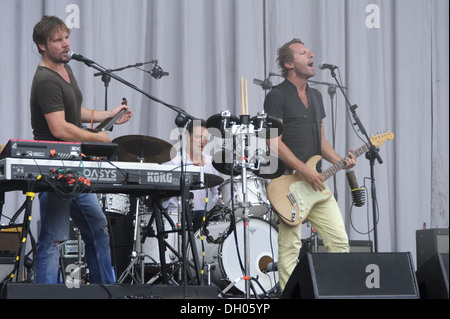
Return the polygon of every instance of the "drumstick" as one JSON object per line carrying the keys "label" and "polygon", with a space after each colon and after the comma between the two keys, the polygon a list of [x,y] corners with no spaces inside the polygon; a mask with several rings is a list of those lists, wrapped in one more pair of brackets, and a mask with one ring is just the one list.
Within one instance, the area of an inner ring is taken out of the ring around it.
{"label": "drumstick", "polygon": [[244,115],[245,113],[244,97],[243,86],[243,77],[241,77],[240,82],[241,101],[241,115]]}
{"label": "drumstick", "polygon": [[247,80],[245,80],[245,115],[248,115],[248,100],[247,85]]}

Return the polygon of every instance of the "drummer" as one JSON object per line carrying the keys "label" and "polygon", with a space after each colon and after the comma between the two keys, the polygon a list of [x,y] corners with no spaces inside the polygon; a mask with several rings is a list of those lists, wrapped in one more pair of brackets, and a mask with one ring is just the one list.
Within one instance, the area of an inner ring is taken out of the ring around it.
{"label": "drummer", "polygon": [[[188,124],[185,138],[186,144],[186,149],[183,153],[184,158],[183,163],[185,165],[191,165],[202,166],[204,169],[204,173],[220,176],[220,173],[212,166],[212,157],[208,154],[204,153],[204,148],[208,142],[209,136],[205,120],[193,120]],[[204,189],[190,191],[193,196],[193,229],[195,233],[201,226],[205,215],[205,212],[211,210],[219,201],[219,186],[209,188],[206,184]],[[163,207],[168,209],[169,212],[178,211],[179,204],[177,197],[173,197],[168,200],[163,202]],[[164,164],[177,165],[181,165],[181,151],[179,150],[176,157]]]}

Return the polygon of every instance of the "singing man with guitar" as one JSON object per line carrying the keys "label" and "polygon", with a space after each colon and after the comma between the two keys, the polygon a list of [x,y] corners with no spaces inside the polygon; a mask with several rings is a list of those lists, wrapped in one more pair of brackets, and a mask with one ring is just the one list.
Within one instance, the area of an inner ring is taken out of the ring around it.
{"label": "singing man with guitar", "polygon": [[[133,114],[126,105],[119,106],[110,111],[95,111],[82,107],[82,95],[68,62],[67,54],[70,50],[69,29],[60,18],[45,15],[35,26],[33,32],[33,40],[42,58],[34,76],[31,89],[30,105],[31,111],[31,124],[35,140],[43,140],[82,142],[88,141],[110,143],[111,139],[107,131],[93,132],[82,128],[82,122],[100,122],[108,118],[123,113],[117,120],[115,124],[121,124],[127,122]],[[79,194],[68,197],[55,192],[41,192],[39,196],[40,204],[41,226],[35,263],[35,277],[36,283],[54,284],[58,283],[58,274],[61,246],[69,237],[69,216],[80,231],[85,245],[85,253],[89,270],[89,279],[90,283],[110,284],[114,282],[114,274],[112,269],[107,221],[95,193]]]}
{"label": "singing man with guitar", "polygon": [[[317,155],[334,164],[340,161],[345,161],[345,169],[353,167],[356,163],[356,159],[351,150],[345,159],[339,156],[325,137],[323,120],[325,113],[322,97],[320,92],[308,86],[307,80],[315,75],[314,66],[314,55],[299,39],[293,39],[278,50],[278,63],[285,81],[275,87],[267,94],[264,104],[265,111],[270,115],[283,121],[284,127],[283,134],[277,138],[270,141],[272,151],[277,153],[287,163],[289,176],[283,176],[272,181],[268,186],[268,195],[272,204],[278,201],[277,196],[282,196],[296,207],[287,217],[280,214],[280,218],[278,241],[279,248],[278,267],[281,289],[283,290],[289,278],[297,263],[301,246],[301,232],[302,222],[297,222],[306,219],[306,214],[309,221],[321,237],[325,246],[329,252],[349,252],[348,238],[341,213],[338,205],[321,174],[321,160],[309,166],[308,159]],[[302,211],[301,205],[315,192],[328,194],[324,198],[311,205],[309,210]],[[301,180],[303,183],[294,183]],[[278,206],[274,205],[275,211]],[[294,186],[300,188],[295,190]]]}

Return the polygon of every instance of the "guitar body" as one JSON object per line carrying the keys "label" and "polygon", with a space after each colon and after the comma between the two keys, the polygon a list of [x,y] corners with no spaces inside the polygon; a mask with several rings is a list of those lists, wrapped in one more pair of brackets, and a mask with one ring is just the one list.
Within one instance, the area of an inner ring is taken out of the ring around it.
{"label": "guitar body", "polygon": [[[269,201],[282,221],[287,224],[293,226],[299,225],[305,221],[312,208],[318,203],[328,200],[333,194],[329,191],[315,191],[307,181],[298,173],[288,175],[284,175],[271,181],[267,187],[267,193]],[[321,156],[312,156],[305,164],[314,169],[321,158]]]}
{"label": "guitar body", "polygon": [[[271,181],[267,187],[267,192],[268,198],[272,206],[283,222],[289,225],[294,226],[298,225],[304,222],[313,207],[318,203],[328,200],[333,194],[328,190],[322,192],[314,190],[308,182],[298,173],[294,174],[284,175]],[[376,135],[370,138],[370,142],[375,146],[380,147],[387,139],[391,140],[394,139],[394,135],[391,131]],[[325,180],[332,176],[345,167],[345,160],[343,159],[321,173]],[[310,158],[305,164],[315,170],[317,163],[321,160],[321,156],[316,155]],[[356,158],[369,150],[369,142],[356,150],[353,153]]]}

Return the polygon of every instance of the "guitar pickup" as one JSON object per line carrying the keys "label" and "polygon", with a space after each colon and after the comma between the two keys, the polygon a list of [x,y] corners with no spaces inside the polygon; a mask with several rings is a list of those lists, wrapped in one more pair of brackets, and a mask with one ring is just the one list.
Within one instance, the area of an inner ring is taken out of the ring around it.
{"label": "guitar pickup", "polygon": [[302,183],[301,185],[305,194],[309,196],[310,194],[306,186]]}
{"label": "guitar pickup", "polygon": [[292,193],[288,193],[287,196],[289,200],[290,201],[292,206],[296,206],[297,204],[297,202],[293,194]]}

